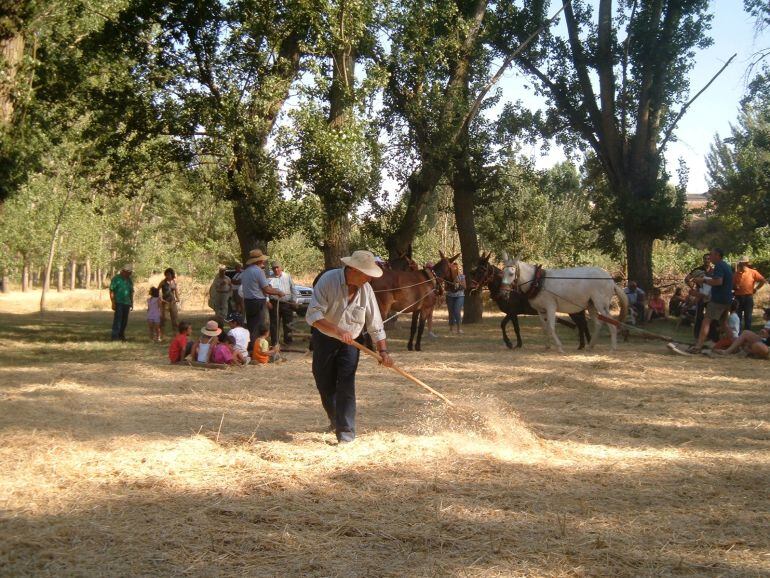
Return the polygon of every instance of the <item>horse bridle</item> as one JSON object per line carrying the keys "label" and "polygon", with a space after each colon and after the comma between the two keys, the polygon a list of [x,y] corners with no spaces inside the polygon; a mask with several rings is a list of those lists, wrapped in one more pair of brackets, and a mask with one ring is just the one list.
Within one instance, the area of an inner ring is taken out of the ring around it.
{"label": "horse bridle", "polygon": [[501,290],[505,292],[507,286],[507,291],[514,291],[518,293],[522,292],[519,283],[519,279],[520,271],[518,262],[513,265],[505,265],[503,271],[504,274],[505,268],[512,267],[514,272],[513,282],[509,284],[501,283]]}

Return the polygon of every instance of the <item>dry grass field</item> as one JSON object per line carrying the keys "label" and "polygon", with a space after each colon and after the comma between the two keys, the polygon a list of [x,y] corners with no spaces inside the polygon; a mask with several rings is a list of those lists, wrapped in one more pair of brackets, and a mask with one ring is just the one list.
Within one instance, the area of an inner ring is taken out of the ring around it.
{"label": "dry grass field", "polygon": [[[634,339],[610,353],[606,331],[595,353],[578,353],[574,336],[560,328],[569,352],[563,355],[545,351],[543,334],[532,320],[524,322],[525,349],[511,353],[502,345],[496,316],[468,329],[462,338],[446,336],[445,317],[436,319],[441,335],[420,353],[405,352],[404,324],[390,335],[396,362],[462,405],[453,412],[396,374],[362,359],[358,375],[359,439],[339,449],[328,432],[311,375],[309,356],[293,353],[285,364],[220,371],[168,366],[164,346],[146,341],[143,311],[132,313],[129,344],[108,341],[111,314],[106,311],[54,311],[42,317],[19,304],[30,297],[0,297],[0,574],[7,576],[662,576],[770,576],[770,397],[767,362],[748,359],[683,358],[669,353],[663,343]],[[184,313],[198,328],[206,317]]]}

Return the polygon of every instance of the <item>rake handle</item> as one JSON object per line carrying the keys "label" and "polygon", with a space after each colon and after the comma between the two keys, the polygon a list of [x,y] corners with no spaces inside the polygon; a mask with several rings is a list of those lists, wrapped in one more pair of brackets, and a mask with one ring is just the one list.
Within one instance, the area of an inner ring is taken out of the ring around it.
{"label": "rake handle", "polygon": [[[394,365],[389,368],[408,379],[426,390],[446,403],[450,406],[454,406],[454,403],[442,394],[422,381],[397,366]],[[382,363],[382,357],[377,353],[353,340],[352,345],[359,350],[369,355],[375,359],[380,363]]]}

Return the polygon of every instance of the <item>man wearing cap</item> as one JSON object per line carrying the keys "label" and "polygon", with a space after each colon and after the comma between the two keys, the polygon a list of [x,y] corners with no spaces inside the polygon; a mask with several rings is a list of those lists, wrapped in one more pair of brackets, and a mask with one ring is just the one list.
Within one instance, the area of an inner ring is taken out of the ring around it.
{"label": "man wearing cap", "polygon": [[742,330],[751,330],[754,305],[754,295],[760,288],[766,284],[765,278],[757,271],[750,267],[748,256],[742,256],[739,260],[737,266],[737,270],[734,276],[733,283],[735,297],[738,302],[738,306],[737,313],[742,323]]}
{"label": "man wearing cap", "polygon": [[132,279],[133,267],[130,265],[124,265],[119,273],[112,278],[109,289],[112,306],[114,313],[111,337],[113,341],[117,340],[126,341],[125,333],[129,314],[133,307],[133,303],[134,289]]}
{"label": "man wearing cap", "polygon": [[268,261],[268,256],[263,254],[261,250],[255,249],[250,252],[240,279],[243,291],[244,303],[247,325],[251,339],[247,350],[252,351],[254,343],[258,337],[261,328],[264,324],[263,319],[266,301],[266,295],[274,295],[280,298],[284,296],[283,292],[274,288],[269,284],[261,265]]}
{"label": "man wearing cap", "polygon": [[376,263],[373,253],[367,251],[355,251],[352,256],[341,259],[345,266],[337,269],[332,269],[322,274],[315,285],[312,299],[305,317],[312,330],[313,359],[312,370],[323,405],[340,444],[351,442],[355,439],[355,418],[356,414],[355,375],[359,359],[359,350],[352,345],[353,341],[362,342],[361,332],[365,326],[386,366],[392,366],[393,362],[387,351],[386,337],[380,313],[373,290],[369,283],[372,278],[380,277],[383,273]]}
{"label": "man wearing cap", "polygon": [[290,325],[293,320],[293,314],[295,305],[294,284],[291,275],[283,270],[281,263],[274,260],[271,264],[272,275],[268,278],[271,286],[281,291],[284,295],[283,297],[270,303],[273,306],[269,309],[270,325],[270,333],[271,343],[274,347],[279,342],[279,336],[278,317],[280,317],[280,321],[283,328],[283,342],[288,345],[292,343],[292,329]]}

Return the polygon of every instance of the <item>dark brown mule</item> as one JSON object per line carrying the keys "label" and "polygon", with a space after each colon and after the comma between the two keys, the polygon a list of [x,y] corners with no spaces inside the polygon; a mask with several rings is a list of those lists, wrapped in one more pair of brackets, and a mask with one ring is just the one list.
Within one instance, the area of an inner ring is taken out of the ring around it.
{"label": "dark brown mule", "polygon": [[[471,291],[475,291],[486,285],[489,289],[491,296],[505,316],[501,323],[501,328],[505,344],[510,349],[514,348],[506,332],[506,326],[509,321],[513,323],[517,341],[516,348],[521,348],[523,344],[517,315],[538,315],[537,311],[530,305],[526,296],[515,291],[510,291],[507,295],[501,292],[502,276],[502,270],[489,263],[490,253],[481,256],[475,270],[469,275]],[[580,344],[578,349],[584,349],[585,345],[590,339],[590,334],[584,310],[579,313],[569,314],[574,324],[558,317],[557,322],[572,328],[577,327],[578,331]]]}
{"label": "dark brown mule", "polygon": [[455,283],[457,269],[452,267],[459,254],[449,259],[441,252],[440,259],[432,270],[406,271],[397,271],[390,269],[385,269],[382,276],[371,281],[383,320],[391,310],[401,313],[412,313],[410,336],[407,346],[408,350],[421,351],[421,339],[426,321],[430,316],[436,304],[438,292],[444,282]]}

